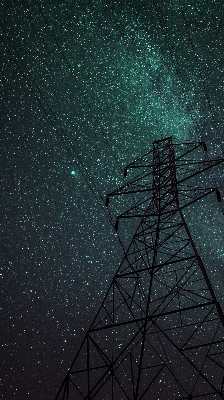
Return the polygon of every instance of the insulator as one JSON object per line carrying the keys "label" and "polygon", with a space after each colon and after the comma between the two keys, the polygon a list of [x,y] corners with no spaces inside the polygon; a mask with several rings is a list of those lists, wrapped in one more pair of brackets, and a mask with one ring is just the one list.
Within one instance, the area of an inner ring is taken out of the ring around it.
{"label": "insulator", "polygon": [[221,202],[221,195],[219,190],[217,188],[216,193],[218,202]]}
{"label": "insulator", "polygon": [[124,176],[126,179],[127,173],[127,168],[125,168],[124,171]]}
{"label": "insulator", "polygon": [[105,206],[107,207],[109,204],[109,196],[107,196],[106,199]]}
{"label": "insulator", "polygon": [[117,233],[118,229],[119,219],[117,219],[115,223],[115,230]]}

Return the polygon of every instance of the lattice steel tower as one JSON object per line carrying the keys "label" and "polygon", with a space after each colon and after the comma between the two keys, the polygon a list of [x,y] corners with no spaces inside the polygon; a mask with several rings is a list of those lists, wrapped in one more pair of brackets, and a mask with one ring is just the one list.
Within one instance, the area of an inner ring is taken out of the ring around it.
{"label": "lattice steel tower", "polygon": [[212,192],[216,192],[217,198],[221,201],[220,194],[217,188],[208,188],[196,186],[196,177],[201,173],[222,162],[223,160],[207,160],[205,143],[189,143],[175,146],[170,137],[162,140],[154,142],[152,151],[134,161],[125,170],[137,168],[139,173],[135,178],[107,196],[106,206],[111,197],[130,193],[134,196],[140,196],[131,208],[117,217],[116,229],[121,218],[140,217],[140,222],[116,274],[113,279],[110,286],[57,395],[56,399],[139,400],[210,399],[224,399],[224,317],[205,268],[196,248],[183,214],[183,208],[201,199]]}

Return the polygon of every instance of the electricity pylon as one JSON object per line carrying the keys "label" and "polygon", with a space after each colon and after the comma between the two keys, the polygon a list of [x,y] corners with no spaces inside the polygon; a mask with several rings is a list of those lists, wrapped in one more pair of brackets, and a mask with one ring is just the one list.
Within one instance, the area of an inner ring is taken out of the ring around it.
{"label": "electricity pylon", "polygon": [[196,177],[224,160],[210,160],[200,154],[206,154],[206,146],[204,142],[174,145],[171,137],[162,140],[154,142],[152,151],[134,161],[125,170],[126,177],[128,169],[137,169],[141,172],[136,177],[107,196],[106,205],[113,196],[129,194],[139,196],[132,207],[118,216],[115,229],[118,229],[118,221],[124,218],[140,218],[139,224],[128,248],[97,313],[81,345],[58,393],[56,399],[141,400],[199,399],[203,400],[224,399],[224,317],[214,292],[204,265],[198,253],[183,214],[183,209],[213,192],[217,194],[217,200],[221,201],[220,193],[217,188],[208,188],[196,186]]}

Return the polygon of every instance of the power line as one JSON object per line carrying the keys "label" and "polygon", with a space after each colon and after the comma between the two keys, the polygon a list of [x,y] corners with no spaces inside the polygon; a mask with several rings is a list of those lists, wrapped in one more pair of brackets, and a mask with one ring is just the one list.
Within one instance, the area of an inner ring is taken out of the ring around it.
{"label": "power line", "polygon": [[[12,55],[14,61],[35,97],[44,113],[50,122],[58,136],[68,152],[72,160],[76,162],[76,165],[80,172],[84,180],[88,186],[90,190],[99,203],[111,226],[115,227],[114,226],[113,220],[108,208],[106,212],[102,204],[104,204],[104,200],[98,189],[93,181],[92,176],[90,180],[91,181],[91,185],[85,175],[86,174],[90,176],[83,163],[75,150],[74,146],[64,130],[55,114],[45,98],[39,87],[37,83],[30,72],[27,68],[16,48],[10,39],[1,22],[0,23],[1,27],[7,38],[14,50],[20,62],[24,69],[22,69],[19,63],[8,45],[1,35],[1,39],[9,53]],[[119,235],[117,235],[120,245],[125,253],[125,250],[123,244]],[[56,126],[58,125],[62,133],[62,135]],[[80,164],[84,170],[84,173],[80,167]],[[74,158],[74,156],[78,161],[77,163]],[[35,92],[34,87],[36,88],[37,92]],[[101,201],[99,201],[98,196],[99,196]],[[67,145],[66,139],[69,143]],[[51,117],[49,114],[50,111]]]}

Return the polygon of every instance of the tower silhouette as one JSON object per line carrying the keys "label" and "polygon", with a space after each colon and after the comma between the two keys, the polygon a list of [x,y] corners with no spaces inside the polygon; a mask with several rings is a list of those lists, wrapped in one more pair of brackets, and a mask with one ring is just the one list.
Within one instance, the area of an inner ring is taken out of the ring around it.
{"label": "tower silhouette", "polygon": [[224,399],[224,317],[214,292],[204,265],[198,253],[183,214],[183,209],[213,192],[221,199],[218,189],[197,186],[198,176],[224,160],[208,160],[205,143],[173,144],[170,137],[153,143],[153,149],[125,168],[125,177],[129,169],[138,169],[138,175],[107,196],[106,206],[112,197],[127,194],[137,196],[132,206],[117,217],[115,227],[117,231],[119,221],[124,218],[139,218],[139,223],[130,244],[90,327],[58,392],[56,399],[140,400],[205,399]]}

